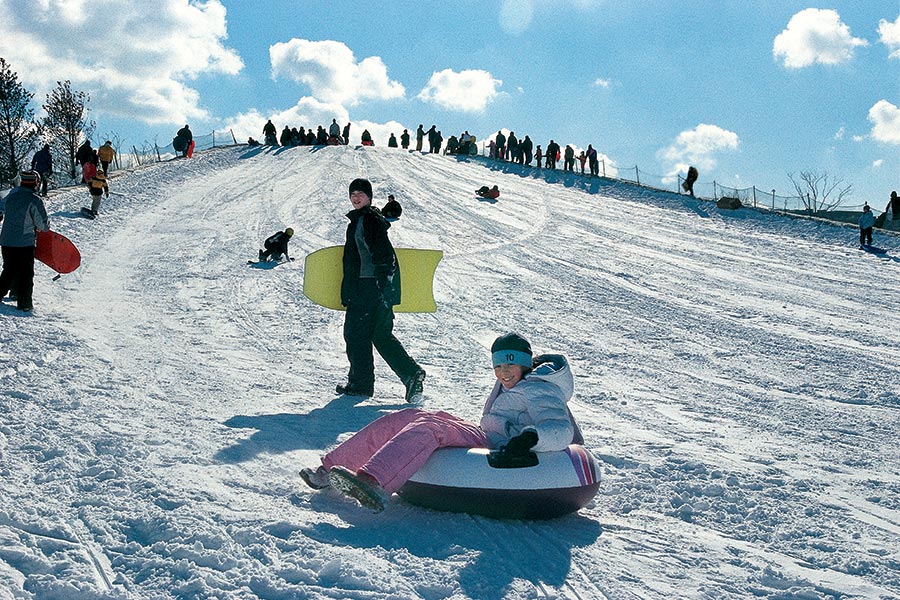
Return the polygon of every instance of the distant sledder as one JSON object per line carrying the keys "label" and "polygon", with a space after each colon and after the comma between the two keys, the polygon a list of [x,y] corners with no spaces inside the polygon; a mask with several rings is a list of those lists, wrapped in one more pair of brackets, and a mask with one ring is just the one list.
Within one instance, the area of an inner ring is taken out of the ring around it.
{"label": "distant sledder", "polygon": [[[258,253],[258,262],[261,263],[272,261],[279,263],[283,258],[285,262],[294,260],[288,256],[288,244],[294,233],[293,229],[289,227],[282,231],[277,232],[266,239],[264,243],[264,249],[260,249]],[[253,264],[257,261],[248,261],[248,264]]]}
{"label": "distant sledder", "polygon": [[495,200],[499,197],[500,193],[498,186],[494,185],[493,187],[489,188],[487,186],[483,186],[475,191],[476,195],[482,198],[485,198]]}

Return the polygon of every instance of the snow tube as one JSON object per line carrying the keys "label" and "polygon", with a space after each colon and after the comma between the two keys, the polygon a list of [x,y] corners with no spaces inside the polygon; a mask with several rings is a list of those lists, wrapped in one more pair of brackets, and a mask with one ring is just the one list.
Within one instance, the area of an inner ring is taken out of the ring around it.
{"label": "snow tube", "polygon": [[600,483],[599,469],[593,456],[580,445],[573,444],[558,452],[537,453],[538,464],[532,467],[514,468],[493,468],[488,463],[487,457],[490,451],[482,448],[446,448],[437,450],[422,467],[398,490],[398,494],[406,501],[416,505],[445,511],[469,513],[504,519],[550,519],[574,512],[585,506],[597,493]]}

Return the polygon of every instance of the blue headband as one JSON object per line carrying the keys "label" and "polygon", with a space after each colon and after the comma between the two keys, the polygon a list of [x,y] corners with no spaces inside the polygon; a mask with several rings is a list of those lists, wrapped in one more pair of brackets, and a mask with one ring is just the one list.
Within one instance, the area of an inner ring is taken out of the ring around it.
{"label": "blue headband", "polygon": [[525,352],[517,350],[507,349],[509,350],[498,350],[492,353],[492,361],[494,368],[502,364],[511,364],[520,365],[528,368],[532,367],[532,355]]}

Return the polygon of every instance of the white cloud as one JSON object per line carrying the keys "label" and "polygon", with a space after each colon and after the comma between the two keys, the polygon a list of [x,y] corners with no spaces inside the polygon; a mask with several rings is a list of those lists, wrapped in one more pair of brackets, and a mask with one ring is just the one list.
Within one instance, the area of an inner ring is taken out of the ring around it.
{"label": "white cloud", "polygon": [[892,58],[900,58],[900,16],[893,22],[889,22],[884,19],[880,20],[878,30],[880,37],[880,42],[888,46],[890,52],[889,56]]}
{"label": "white cloud", "polygon": [[612,82],[608,79],[601,78],[597,78],[594,82],[593,86],[597,87],[604,88],[609,88]]}
{"label": "white cloud", "polygon": [[900,109],[896,106],[886,100],[880,100],[870,108],[868,115],[868,120],[874,124],[871,133],[871,137],[878,141],[893,144],[900,144]]}
{"label": "white cloud", "polygon": [[834,65],[848,62],[853,56],[855,47],[869,45],[866,40],[852,37],[849,27],[841,21],[839,14],[835,10],[809,8],[796,13],[790,20],[786,29],[776,36],[773,45],[773,53],[776,60],[781,58],[785,67],[797,69],[817,64]]}
{"label": "white cloud", "polygon": [[225,7],[219,1],[157,0],[148,6],[148,2],[137,0],[54,1],[0,0],[0,14],[4,15],[3,33],[0,37],[0,52],[39,101],[60,81],[69,80],[75,90],[87,92],[91,99],[90,107],[103,112],[152,124],[182,123],[193,118],[208,118],[200,104],[199,94],[185,82],[204,73],[237,74],[244,66],[237,53],[223,45],[227,36]]}
{"label": "white cloud", "polygon": [[446,69],[433,73],[427,85],[417,96],[421,101],[432,102],[446,109],[467,112],[483,112],[488,104],[499,95],[498,88],[502,85],[502,81],[494,78],[489,72],[481,70],[465,70],[457,73],[451,69]]}
{"label": "white cloud", "polygon": [[685,173],[688,167],[692,165],[702,172],[713,169],[717,163],[715,155],[720,152],[738,149],[739,141],[737,134],[714,125],[706,124],[700,124],[693,129],[681,132],[671,144],[657,153],[659,159],[666,164],[668,169],[664,181],[672,181],[680,173]]}
{"label": "white cloud", "polygon": [[841,126],[837,131],[834,136],[835,141],[836,140],[841,140],[845,137],[846,130],[844,126]]}
{"label": "white cloud", "polygon": [[309,86],[312,96],[321,100],[353,106],[366,99],[385,99],[402,98],[405,94],[404,86],[388,77],[387,68],[380,57],[369,57],[357,62],[352,50],[343,43],[335,41],[313,41],[302,39],[294,39],[272,45],[269,50],[273,78],[281,76]]}
{"label": "white cloud", "polygon": [[872,166],[874,168],[880,168],[883,164],[884,160],[882,159],[877,159],[873,161]]}

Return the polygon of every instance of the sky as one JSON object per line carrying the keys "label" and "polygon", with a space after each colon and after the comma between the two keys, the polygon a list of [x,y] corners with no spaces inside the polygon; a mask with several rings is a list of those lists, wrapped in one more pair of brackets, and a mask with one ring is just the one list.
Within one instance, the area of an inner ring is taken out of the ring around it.
{"label": "sky", "polygon": [[[321,148],[222,147],[129,171],[114,171],[96,221],[79,215],[89,196],[82,186],[53,189],[46,201],[52,226],[81,249],[81,267],[59,278],[42,263],[35,264],[34,313],[25,316],[9,301],[0,302],[0,599],[10,600],[900,600],[900,331],[895,322],[900,289],[900,235],[876,232],[883,256],[858,250],[854,228],[748,209],[726,210],[695,199],[608,180],[388,149],[337,146]],[[575,381],[570,407],[601,472],[599,493],[578,512],[547,521],[510,521],[420,508],[395,495],[377,515],[333,490],[313,491],[302,484],[298,470],[317,465],[324,452],[384,413],[405,409],[403,384],[377,355],[374,398],[336,396],[333,389],[347,377],[341,312],[314,305],[302,293],[308,253],[344,242],[348,183],[361,172],[371,179],[379,205],[393,192],[405,209],[388,233],[395,247],[443,250],[433,281],[437,313],[397,313],[393,332],[426,372],[424,410],[441,410],[477,422],[494,380],[489,347],[497,336],[513,329],[528,338],[535,352],[566,355]],[[298,231],[289,244],[291,263],[247,266],[265,237],[288,224]],[[472,181],[496,181],[503,192],[496,203],[475,198]]]}
{"label": "sky", "polygon": [[583,149],[592,143],[613,173],[634,167],[670,184],[692,164],[698,167],[701,182],[793,194],[789,174],[822,171],[854,189],[847,203],[883,209],[891,190],[900,187],[900,2],[846,0],[820,4],[786,0],[768,1],[614,2],[610,0],[460,0],[452,3],[273,0],[268,2],[160,0],[0,0],[4,21],[0,52],[39,102],[58,80],[70,79],[75,89],[88,92],[98,140],[115,134],[124,146],[168,142],[185,122],[198,134],[231,129],[239,141],[259,136],[268,117],[280,128],[352,122],[351,141],[367,127],[382,145],[390,133],[435,124],[445,137],[467,131],[482,139],[503,128],[545,146],[551,139]]}

